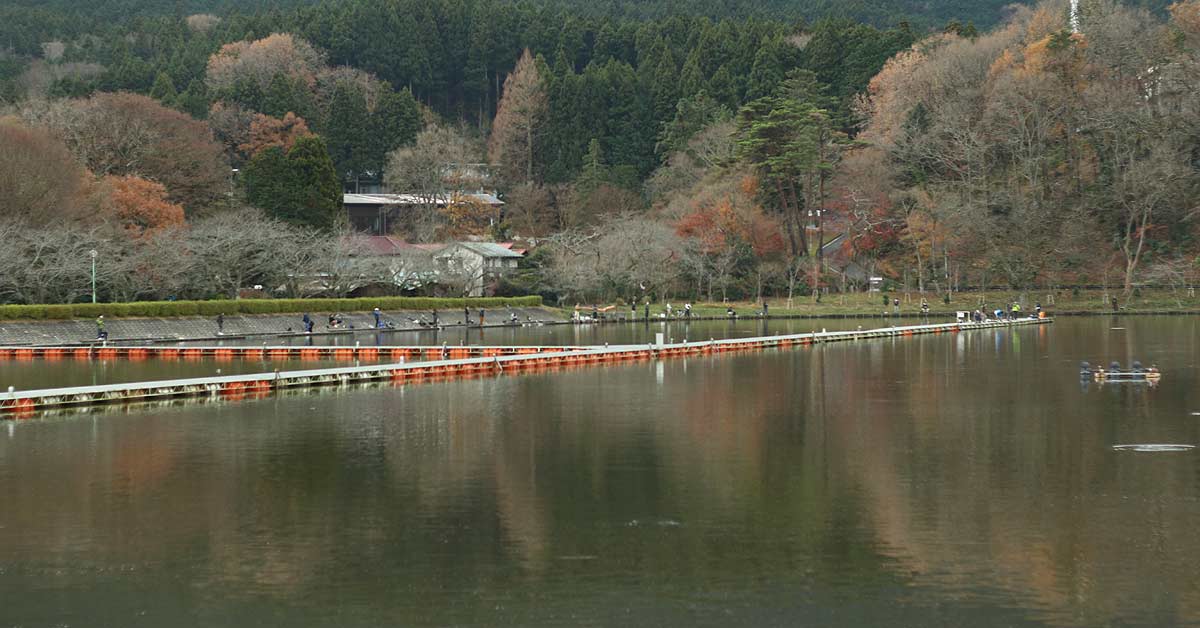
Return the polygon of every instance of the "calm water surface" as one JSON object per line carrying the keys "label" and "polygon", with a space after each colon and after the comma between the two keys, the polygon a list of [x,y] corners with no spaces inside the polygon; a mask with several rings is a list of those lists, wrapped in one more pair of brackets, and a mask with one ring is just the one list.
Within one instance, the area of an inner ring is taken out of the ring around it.
{"label": "calm water surface", "polygon": [[[1116,443],[1200,443],[1199,318],[1064,319],[1052,326],[864,342],[781,352],[691,359],[393,388],[327,391],[228,405],[189,405],[0,423],[0,626],[440,626],[444,625],[1063,626],[1200,626],[1200,454],[1114,451]],[[1155,360],[1167,375],[1155,389],[1134,385],[1080,386],[1077,361]]]}

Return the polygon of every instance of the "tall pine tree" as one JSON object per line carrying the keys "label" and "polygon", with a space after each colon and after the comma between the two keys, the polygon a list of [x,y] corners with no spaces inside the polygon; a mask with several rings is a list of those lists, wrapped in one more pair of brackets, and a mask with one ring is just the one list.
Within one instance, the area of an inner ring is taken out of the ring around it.
{"label": "tall pine tree", "polygon": [[527,48],[520,58],[515,68],[505,81],[504,90],[493,125],[488,147],[489,160],[499,167],[504,179],[512,183],[532,183],[534,175],[536,136],[541,127],[547,104],[547,96],[538,65]]}
{"label": "tall pine tree", "polygon": [[340,182],[323,140],[316,136],[309,136],[298,140],[286,155],[280,147],[272,147],[259,152],[245,167],[242,180],[248,202],[277,218],[293,224],[319,228],[332,228],[341,218],[342,196]]}

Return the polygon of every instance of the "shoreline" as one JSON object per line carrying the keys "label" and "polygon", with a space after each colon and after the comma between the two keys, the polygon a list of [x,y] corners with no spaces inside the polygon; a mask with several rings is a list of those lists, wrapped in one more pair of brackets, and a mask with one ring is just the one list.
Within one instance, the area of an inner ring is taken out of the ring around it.
{"label": "shoreline", "polygon": [[[301,316],[294,314],[239,314],[225,317],[225,333],[218,333],[214,316],[149,317],[106,317],[107,344],[153,344],[262,338],[301,338],[403,333],[433,331],[434,327],[416,322],[430,317],[430,311],[399,310],[382,312],[383,319],[392,327],[375,328],[372,311],[343,312],[344,328],[329,328],[324,322],[327,315],[313,313],[314,328],[311,333],[296,330],[302,326]],[[98,345],[106,343],[96,337],[96,323],[89,319],[67,319],[63,320],[0,320],[0,347],[38,346],[58,346],[69,347]],[[501,322],[485,324],[482,328],[494,328],[563,323],[560,312],[540,306],[490,309]],[[463,311],[440,311],[438,329],[480,329],[478,324],[464,325]],[[506,321],[512,313],[518,316],[519,324]]]}
{"label": "shoreline", "polygon": [[[880,328],[888,327],[888,321],[954,321],[956,311],[907,312],[885,315],[881,313],[796,313],[738,316],[732,319],[724,315],[702,314],[689,317],[652,315],[650,320],[640,316],[632,319],[624,313],[610,315],[599,320],[574,321],[570,319],[570,310],[542,306],[537,308],[511,308],[522,319],[518,324],[505,321],[480,325],[476,323],[464,324],[460,313],[447,312],[438,328],[407,323],[387,328],[374,328],[371,312],[354,312],[343,315],[349,327],[331,329],[323,326],[310,333],[287,330],[287,324],[297,328],[299,324],[294,315],[251,314],[226,317],[230,333],[216,334],[213,317],[135,317],[106,319],[111,330],[107,345],[187,343],[210,341],[280,338],[284,339],[338,337],[352,338],[364,334],[388,334],[434,332],[447,330],[484,329],[555,325],[602,325],[739,321],[839,320],[868,320],[880,322]],[[71,319],[67,320],[22,320],[0,321],[0,347],[56,346],[76,347],[106,344],[93,337],[95,326],[93,321]],[[1189,316],[1200,315],[1200,310],[1140,310],[1113,312],[1093,310],[1048,310],[1052,317]],[[417,311],[389,311],[383,315],[392,321],[407,314],[428,315]],[[199,327],[213,328],[213,334],[195,333]],[[124,334],[113,333],[118,329],[127,330]],[[142,328],[146,333],[129,333]],[[244,331],[232,331],[240,325]]]}

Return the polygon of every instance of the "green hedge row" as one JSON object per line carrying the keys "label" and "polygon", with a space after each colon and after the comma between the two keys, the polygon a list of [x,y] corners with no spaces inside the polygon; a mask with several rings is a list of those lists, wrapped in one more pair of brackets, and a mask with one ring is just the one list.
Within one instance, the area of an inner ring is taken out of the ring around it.
{"label": "green hedge row", "polygon": [[312,299],[262,299],[195,301],[169,301],[118,303],[34,305],[0,305],[0,320],[32,319],[37,320],[61,320],[77,318],[94,318],[100,315],[108,317],[156,317],[207,316],[245,314],[344,312],[369,311],[376,307],[386,310],[457,310],[469,305],[472,309],[505,307],[535,307],[543,305],[541,296],[469,298],[380,297],[376,298]]}

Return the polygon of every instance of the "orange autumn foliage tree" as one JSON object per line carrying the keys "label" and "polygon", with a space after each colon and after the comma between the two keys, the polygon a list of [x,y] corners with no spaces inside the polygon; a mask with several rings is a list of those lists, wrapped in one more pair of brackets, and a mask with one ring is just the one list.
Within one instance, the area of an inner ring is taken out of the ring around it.
{"label": "orange autumn foliage tree", "polygon": [[767,215],[751,200],[758,187],[758,179],[752,175],[746,175],[733,182],[730,189],[714,190],[715,194],[700,194],[692,202],[692,210],[676,222],[676,233],[682,237],[697,239],[706,253],[718,253],[739,243],[745,243],[750,246],[756,257],[763,258],[780,253],[785,248],[779,223]]}
{"label": "orange autumn foliage tree", "polygon": [[715,204],[697,207],[695,211],[683,217],[676,226],[677,234],[682,237],[698,240],[703,251],[708,254],[719,253],[731,247],[737,241],[742,239],[743,225],[734,211],[732,203],[726,198]]}
{"label": "orange autumn foliage tree", "polygon": [[108,212],[117,220],[128,234],[136,239],[147,233],[184,224],[184,211],[183,206],[168,201],[166,188],[161,184],[134,176],[115,176],[111,175],[104,178],[104,183],[107,188]]}
{"label": "orange autumn foliage tree", "polygon": [[247,160],[251,159],[263,150],[274,147],[280,147],[285,153],[289,151],[297,140],[312,134],[304,119],[289,111],[282,119],[276,118],[262,114],[255,114],[250,124],[248,141],[239,145],[239,149]]}
{"label": "orange autumn foliage tree", "polygon": [[1200,34],[1200,2],[1193,0],[1185,2],[1181,2],[1173,4],[1168,8],[1171,15],[1173,24],[1185,33],[1192,35]]}

